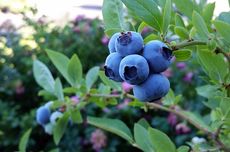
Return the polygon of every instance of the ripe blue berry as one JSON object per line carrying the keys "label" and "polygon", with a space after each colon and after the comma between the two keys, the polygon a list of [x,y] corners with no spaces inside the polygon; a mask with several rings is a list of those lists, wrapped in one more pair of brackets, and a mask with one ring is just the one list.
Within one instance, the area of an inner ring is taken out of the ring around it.
{"label": "ripe blue berry", "polygon": [[50,112],[49,108],[45,107],[46,106],[41,106],[41,108],[40,106],[36,112],[36,120],[38,124],[43,125],[47,124],[49,122]]}
{"label": "ripe blue berry", "polygon": [[122,58],[119,53],[115,52],[113,53],[111,53],[106,59],[104,67],[105,71],[105,74],[108,78],[118,82],[122,82],[123,81],[119,74],[119,66],[122,59]]}
{"label": "ripe blue berry", "polygon": [[50,120],[51,124],[55,125],[58,119],[62,117],[63,115],[61,112],[57,111],[56,111],[52,113],[50,117]]}
{"label": "ripe blue berry", "polygon": [[128,83],[133,84],[138,84],[144,81],[145,81],[149,74],[149,67],[147,62],[145,58],[139,55],[135,54],[131,55],[129,55],[122,59],[120,65],[119,69],[119,73],[122,79]]}
{"label": "ripe blue berry", "polygon": [[170,88],[170,84],[168,79],[164,76],[160,74],[153,74],[149,76],[147,80],[142,83],[142,84],[134,86],[133,90],[134,94],[134,95],[137,99],[141,101],[145,101],[147,102],[156,100],[161,98],[165,96],[168,92]]}
{"label": "ripe blue berry", "polygon": [[119,37],[120,33],[115,33],[110,39],[108,44],[109,52],[111,53],[116,52],[115,46],[115,42],[118,37]]}
{"label": "ripe blue berry", "polygon": [[153,73],[159,73],[164,71],[168,68],[170,64],[170,60],[172,57],[172,51],[162,42],[158,40],[154,40],[149,42],[145,45],[143,52],[143,56],[145,57],[149,64],[150,72]]}
{"label": "ripe blue berry", "polygon": [[123,57],[124,57],[131,54],[136,54],[140,53],[142,49],[144,44],[142,36],[138,33],[136,32],[130,31],[128,32],[124,32],[120,33],[118,38],[116,39],[115,44],[116,51]]}

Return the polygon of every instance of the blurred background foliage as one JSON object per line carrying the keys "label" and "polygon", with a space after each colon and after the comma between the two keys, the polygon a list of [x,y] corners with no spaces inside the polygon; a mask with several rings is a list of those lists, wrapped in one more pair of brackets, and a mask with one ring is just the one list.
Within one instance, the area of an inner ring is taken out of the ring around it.
{"label": "blurred background foliage", "polygon": [[[32,62],[34,58],[38,58],[48,65],[55,77],[59,75],[49,60],[44,50],[46,48],[59,51],[70,57],[74,53],[78,54],[83,66],[85,73],[90,68],[96,65],[103,65],[104,60],[108,54],[107,44],[109,39],[104,34],[102,21],[98,19],[88,19],[83,16],[78,16],[73,20],[68,22],[63,26],[59,26],[54,23],[43,16],[36,20],[26,15],[25,11],[35,15],[37,10],[24,8],[16,10],[5,3],[1,9],[2,13],[11,13],[21,15],[23,19],[23,25],[20,27],[15,27],[10,20],[0,24],[0,107],[0,151],[9,152],[17,150],[18,141],[24,131],[32,127],[33,131],[30,138],[29,145],[29,151],[48,151],[56,148],[51,136],[45,134],[42,127],[38,126],[35,121],[35,114],[36,108],[46,102],[43,98],[39,98],[37,95],[39,88],[34,79],[32,73]],[[178,118],[175,115],[159,111],[151,111],[147,112],[127,106],[125,98],[117,106],[101,109],[95,105],[87,106],[87,114],[121,119],[130,127],[142,117],[146,118],[153,126],[163,131],[179,145],[191,140],[195,136],[199,136],[195,129]],[[112,134],[106,133],[86,124],[70,126],[67,131],[58,148],[61,151],[82,151],[86,152],[95,151],[109,152],[122,151],[138,151],[125,142],[120,138]],[[208,109],[200,101],[205,100],[200,98],[196,92],[195,87],[204,84],[201,78],[204,74],[201,70],[195,58],[185,62],[174,63],[164,74],[170,79],[172,89],[177,94],[182,94],[183,98],[179,104],[184,108],[194,112],[196,111],[203,114],[207,113]],[[148,29],[144,29],[142,34],[146,35],[152,30]]]}

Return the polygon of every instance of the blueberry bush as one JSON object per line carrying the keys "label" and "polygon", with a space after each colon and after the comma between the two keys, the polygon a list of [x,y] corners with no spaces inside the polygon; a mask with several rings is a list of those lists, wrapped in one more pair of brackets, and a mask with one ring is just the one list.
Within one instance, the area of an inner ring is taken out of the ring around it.
{"label": "blueberry bush", "polygon": [[[29,145],[33,151],[38,151],[43,150],[47,151],[55,147],[49,135],[44,135],[41,127],[34,121],[36,113],[37,107],[46,101],[36,94],[40,88],[36,83],[32,71],[33,59],[35,56],[47,64],[54,75],[59,75],[44,52],[44,48],[50,48],[66,54],[69,56],[75,52],[77,52],[79,57],[81,57],[81,61],[85,70],[89,69],[93,65],[100,65],[104,60],[107,54],[106,47],[108,39],[104,34],[102,27],[101,28],[102,22],[98,19],[89,19],[81,15],[70,21],[67,21],[66,25],[60,26],[55,24],[44,17],[38,19],[30,18],[26,16],[27,13],[32,14],[27,8],[25,13],[16,12],[10,8],[3,7],[5,3],[1,5],[2,12],[9,15],[19,13],[15,16],[22,16],[24,20],[23,26],[17,27],[9,20],[0,25],[0,80],[1,84],[0,89],[0,151],[8,152],[17,151],[20,137],[29,127],[36,131],[31,132]],[[83,141],[79,138],[75,143],[79,144]],[[92,41],[90,44],[82,43],[88,40]],[[78,135],[80,131],[74,131],[73,135]],[[74,45],[65,45],[71,42],[74,42]],[[31,31],[31,28],[33,32],[27,35],[27,31]],[[85,131],[91,133],[92,129]],[[61,39],[56,39],[56,37],[61,37]],[[68,141],[64,139],[63,143]],[[88,58],[92,58],[89,62]],[[87,36],[84,34],[88,32]]]}
{"label": "blueberry bush", "polygon": [[[37,121],[46,133],[52,135],[56,145],[61,144],[61,140],[66,131],[74,125],[83,126],[92,125],[117,135],[124,139],[133,147],[134,151],[157,152],[168,152],[209,151],[226,152],[230,151],[230,126],[229,122],[230,88],[230,56],[229,52],[230,38],[228,34],[230,30],[230,17],[229,12],[223,12],[218,17],[213,16],[216,3],[208,3],[204,0],[197,1],[193,0],[171,0],[104,0],[102,9],[105,27],[105,33],[111,38],[108,47],[108,56],[105,60],[105,67],[94,66],[85,73],[79,56],[75,54],[70,58],[62,53],[53,50],[49,47],[44,47],[45,51],[55,67],[60,74],[54,77],[47,66],[37,58],[33,62],[33,72],[36,82],[43,89],[38,93],[48,101],[37,109],[36,116]],[[103,110],[112,108],[124,99],[128,99],[127,105],[129,109],[137,109],[148,115],[130,124],[129,119],[123,120],[105,117],[104,113],[92,115],[89,106],[96,105]],[[194,127],[198,133],[194,134],[205,138],[195,137],[184,143],[178,142],[178,138],[170,139],[164,132],[164,121],[150,122],[150,118],[155,117],[151,111],[163,111],[169,113],[168,122],[174,126],[179,118],[181,121],[175,128],[178,134],[189,132],[188,124]],[[169,69],[186,70],[184,61],[189,63],[189,67],[197,73],[188,72],[182,77],[178,72],[174,75],[178,78],[170,79],[171,89],[168,80],[164,75],[170,77]],[[92,140],[102,139],[100,146],[94,144],[94,150],[99,151],[105,145],[106,137],[101,130],[97,130],[92,136]],[[21,138],[19,149],[24,151],[31,131],[30,128]],[[127,91],[121,88],[121,80],[123,86],[132,84],[133,91]],[[145,36],[140,35],[147,27],[151,31]],[[192,107],[192,102],[196,102],[200,107]],[[197,83],[193,84],[192,77],[195,77]],[[178,81],[188,82],[183,85]],[[199,96],[193,95],[197,93]]]}

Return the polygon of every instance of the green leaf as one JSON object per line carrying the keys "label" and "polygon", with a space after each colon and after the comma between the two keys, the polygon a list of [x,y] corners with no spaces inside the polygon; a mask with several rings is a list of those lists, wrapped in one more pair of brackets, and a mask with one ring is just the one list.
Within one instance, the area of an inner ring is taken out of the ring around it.
{"label": "green leaf", "polygon": [[198,125],[205,129],[210,131],[211,133],[212,130],[208,124],[206,124],[202,117],[200,115],[187,111],[181,111],[181,113],[187,117],[188,117],[194,122]]}
{"label": "green leaf", "polygon": [[57,96],[58,100],[63,101],[64,101],[63,89],[62,84],[59,78],[58,77],[55,81],[54,87],[56,96]]}
{"label": "green leaf", "polygon": [[207,38],[208,40],[209,32],[207,26],[204,20],[200,14],[198,12],[194,11],[193,14],[192,18],[192,22],[197,31],[197,32],[201,38],[202,39],[206,40]]}
{"label": "green leaf", "polygon": [[121,121],[117,119],[100,118],[88,116],[87,118],[87,122],[92,125],[103,129],[115,134],[123,138],[131,143],[133,143],[134,142],[133,137],[130,130],[126,125],[126,124]]}
{"label": "green leaf", "polygon": [[177,26],[174,28],[174,32],[183,39],[188,39],[189,37],[189,33],[186,28],[178,26]]}
{"label": "green leaf", "polygon": [[200,50],[197,52],[198,58],[205,71],[209,76],[211,79],[216,80],[221,82],[225,82],[225,76],[227,75],[228,71],[228,67],[227,62],[224,61],[224,57],[220,54],[216,54],[207,50]]}
{"label": "green leaf", "polygon": [[71,82],[68,78],[67,69],[69,61],[68,57],[67,57],[61,53],[48,49],[46,49],[46,51],[49,57],[54,65],[57,69],[68,82],[71,83]]}
{"label": "green leaf", "polygon": [[202,15],[206,23],[210,24],[212,19],[215,7],[215,3],[210,3],[206,5],[203,10]]}
{"label": "green leaf", "polygon": [[176,152],[176,148],[172,141],[169,138],[166,134],[158,130],[153,128],[149,128],[148,130],[149,134],[150,137],[155,150],[158,152]]}
{"label": "green leaf", "polygon": [[80,110],[81,109],[75,108],[71,113],[71,119],[73,122],[74,123],[82,123],[83,121],[82,116]]}
{"label": "green leaf", "polygon": [[154,1],[155,0],[137,0],[133,1],[127,0],[122,0],[122,1],[126,6],[129,9],[138,17],[147,24],[151,26],[157,30],[157,31],[161,31],[161,26],[162,22],[161,15],[160,11],[157,5]]}
{"label": "green leaf", "polygon": [[33,63],[33,73],[36,81],[42,88],[51,93],[55,92],[54,91],[54,79],[51,73],[45,64],[38,60],[35,60]]}
{"label": "green leaf", "polygon": [[165,5],[163,13],[163,24],[162,29],[164,34],[167,32],[171,19],[172,3],[171,0],[167,0],[165,4]]}
{"label": "green leaf", "polygon": [[230,98],[226,97],[223,97],[221,102],[220,103],[220,107],[222,112],[225,116],[229,115],[230,117]]}
{"label": "green leaf", "polygon": [[45,98],[55,98],[56,96],[52,93],[49,92],[45,90],[41,90],[38,92],[38,96],[43,96]]}
{"label": "green leaf", "polygon": [[145,152],[153,152],[155,151],[152,144],[149,136],[148,133],[147,129],[145,128],[141,125],[137,123],[134,126],[134,136],[136,144]]}
{"label": "green leaf", "polygon": [[154,0],[162,9],[164,7],[167,0]]}
{"label": "green leaf", "polygon": [[104,71],[99,71],[99,75],[100,79],[104,82],[103,83],[111,87],[112,88],[119,90],[121,90],[120,83],[117,83],[109,79],[105,76]]}
{"label": "green leaf", "polygon": [[169,105],[167,106],[172,105],[174,104],[174,102],[175,97],[174,93],[172,89],[170,89],[168,93],[163,99],[163,104],[165,105]]}
{"label": "green leaf", "polygon": [[154,34],[152,34],[148,35],[148,36],[144,38],[144,42],[145,44],[152,40],[156,40],[161,38],[159,36]]}
{"label": "green leaf", "polygon": [[177,150],[177,152],[189,152],[190,148],[187,146],[180,146]]}
{"label": "green leaf", "polygon": [[189,59],[190,57],[191,59],[192,54],[191,50],[187,49],[180,49],[182,50],[173,51],[173,55],[175,55],[176,59],[176,61],[185,61]]}
{"label": "green leaf", "polygon": [[167,106],[170,106],[178,104],[178,103],[181,99],[182,96],[180,95],[175,96],[173,91],[171,88],[168,93],[163,99],[163,104]]}
{"label": "green leaf", "polygon": [[175,24],[176,26],[185,27],[184,21],[183,21],[182,17],[178,14],[176,14],[175,17]]}
{"label": "green leaf", "polygon": [[87,73],[86,76],[86,86],[88,91],[89,91],[98,78],[99,71],[99,67],[95,67],[91,68]]}
{"label": "green leaf", "polygon": [[63,91],[65,94],[74,94],[79,90],[77,88],[71,87],[66,87],[68,88],[64,88]]}
{"label": "green leaf", "polygon": [[138,33],[141,33],[146,26],[148,26],[145,22],[141,22],[141,23],[138,27]]}
{"label": "green leaf", "polygon": [[71,82],[71,85],[76,87],[79,83],[80,85],[80,83],[82,79],[82,66],[80,61],[77,55],[75,53],[70,60],[68,64],[67,71],[68,77]]}
{"label": "green leaf", "polygon": [[108,37],[112,37],[112,35],[118,32],[120,32],[124,31],[124,30],[117,28],[109,28],[111,29],[106,29],[105,32]]}
{"label": "green leaf", "polygon": [[65,114],[59,119],[58,120],[55,126],[54,127],[53,132],[53,136],[55,144],[58,145],[61,139],[64,134],[67,127],[67,126],[69,119],[69,113],[65,112],[67,113],[63,113]]}
{"label": "green leaf", "polygon": [[137,123],[143,127],[147,130],[150,126],[150,124],[145,120],[147,119],[141,118]]}
{"label": "green leaf", "polygon": [[217,19],[218,20],[222,21],[226,23],[230,24],[230,12],[224,12],[220,13],[220,14]]}
{"label": "green leaf", "polygon": [[214,22],[213,20],[213,23],[215,26],[218,33],[223,37],[225,41],[227,41],[228,44],[230,44],[230,34],[229,36],[230,30],[230,24],[226,23],[222,21],[215,20]]}
{"label": "green leaf", "polygon": [[192,13],[194,9],[194,2],[193,2],[190,0],[183,0],[183,2],[180,0],[173,0],[176,5],[176,7],[181,13],[185,15],[190,19],[192,19]]}
{"label": "green leaf", "polygon": [[20,140],[19,147],[19,151],[22,152],[26,152],[26,148],[29,138],[29,137],[31,133],[32,129],[31,128],[27,130],[23,135]]}
{"label": "green leaf", "polygon": [[[123,3],[119,0],[104,0],[103,3],[102,11],[104,24],[105,24],[105,28],[107,32],[106,33],[110,36],[114,34],[116,32],[125,31],[129,30],[129,28],[127,24],[124,19],[124,13],[123,15],[124,10],[122,4]],[[107,31],[109,30],[110,32]],[[117,30],[114,30],[115,29]]]}
{"label": "green leaf", "polygon": [[214,96],[216,92],[219,87],[218,86],[210,85],[205,85],[203,86],[197,87],[196,90],[199,95],[204,97],[209,98],[213,96],[213,94]]}
{"label": "green leaf", "polygon": [[59,148],[55,148],[48,151],[49,152],[60,152]]}

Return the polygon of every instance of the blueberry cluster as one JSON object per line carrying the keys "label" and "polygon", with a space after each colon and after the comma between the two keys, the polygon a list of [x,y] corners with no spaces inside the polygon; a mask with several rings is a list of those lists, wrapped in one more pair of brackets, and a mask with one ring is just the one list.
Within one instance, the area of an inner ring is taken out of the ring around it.
{"label": "blueberry cluster", "polygon": [[134,96],[141,101],[152,101],[160,99],[168,93],[170,86],[169,80],[164,76],[161,73],[169,67],[172,56],[172,51],[162,42],[158,40],[153,40],[144,45],[144,42],[142,37],[139,33],[131,31],[126,32],[116,33],[111,37],[108,46],[110,53],[106,59],[104,68],[105,70],[105,74],[108,78],[118,82],[126,81],[128,83],[134,85],[133,90]]}
{"label": "blueberry cluster", "polygon": [[51,100],[50,102],[49,102],[42,106],[37,109],[36,114],[36,119],[37,123],[41,125],[45,130],[46,133],[51,134],[52,134],[52,129],[53,127],[56,123],[59,118],[63,116],[62,112],[58,111],[58,110],[53,112],[51,111],[51,107],[53,103]]}

